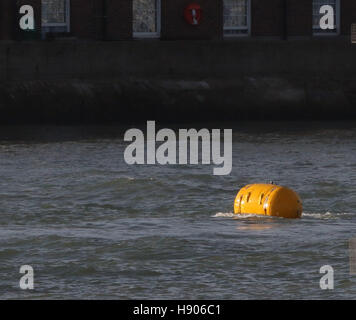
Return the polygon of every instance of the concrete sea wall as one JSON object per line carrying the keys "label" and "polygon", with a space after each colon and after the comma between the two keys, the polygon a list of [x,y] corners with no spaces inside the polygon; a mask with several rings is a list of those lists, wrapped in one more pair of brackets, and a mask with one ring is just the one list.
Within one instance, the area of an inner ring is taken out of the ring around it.
{"label": "concrete sea wall", "polygon": [[318,39],[289,41],[254,39],[223,41],[153,41],[83,42],[63,40],[48,42],[0,42],[0,123],[53,123],[132,122],[150,119],[169,122],[202,120],[206,121],[278,119],[356,119],[356,45],[351,45],[348,39],[326,39]]}

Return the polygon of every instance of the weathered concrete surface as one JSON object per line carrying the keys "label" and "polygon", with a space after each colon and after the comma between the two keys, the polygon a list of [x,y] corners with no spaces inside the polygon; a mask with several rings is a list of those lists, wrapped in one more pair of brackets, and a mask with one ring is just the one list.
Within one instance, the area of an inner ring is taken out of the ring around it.
{"label": "weathered concrete surface", "polygon": [[87,123],[113,121],[122,122],[131,122],[149,120],[163,120],[168,122],[185,121],[233,120],[290,119],[356,119],[356,81],[349,83],[332,82],[318,79],[301,79],[292,81],[281,78],[263,77],[242,77],[235,79],[223,80],[209,79],[198,81],[168,80],[121,80],[99,81],[76,80],[11,82],[0,86],[0,97],[1,123],[36,123],[40,122],[55,123],[65,123],[82,122]]}
{"label": "weathered concrete surface", "polygon": [[122,122],[140,121],[150,119],[156,120],[177,121],[267,119],[356,119],[356,48],[345,40],[325,41],[316,40],[304,41],[278,41],[250,40],[246,41],[188,41],[184,42],[146,41],[106,42],[21,42],[0,44],[0,101],[1,123],[51,122],[56,123],[113,121]]}

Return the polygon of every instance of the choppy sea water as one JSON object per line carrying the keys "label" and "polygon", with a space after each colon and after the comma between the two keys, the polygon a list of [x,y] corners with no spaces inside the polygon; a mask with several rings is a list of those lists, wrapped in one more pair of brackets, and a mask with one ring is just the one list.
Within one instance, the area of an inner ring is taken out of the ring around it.
{"label": "choppy sea water", "polygon": [[[356,299],[356,277],[349,274],[349,240],[356,235],[356,123],[325,124],[277,123],[272,124],[248,124],[229,126],[233,128],[233,170],[230,176],[212,176],[213,166],[129,166],[124,161],[123,153],[127,144],[123,140],[123,130],[129,128],[109,127],[1,127],[0,133],[0,299],[94,299]],[[304,205],[303,217],[299,220],[232,215],[233,201],[239,188],[248,183],[271,181],[291,187],[300,194]],[[19,289],[20,265],[32,265],[35,273],[35,288],[32,292]],[[319,268],[324,265],[331,265],[334,270],[334,290],[321,291]],[[193,125],[197,129],[205,126]]]}

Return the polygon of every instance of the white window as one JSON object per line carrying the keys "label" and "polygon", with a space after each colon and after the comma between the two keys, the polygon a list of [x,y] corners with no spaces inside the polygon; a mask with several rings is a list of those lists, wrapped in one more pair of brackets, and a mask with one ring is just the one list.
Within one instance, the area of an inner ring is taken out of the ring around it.
{"label": "white window", "polygon": [[70,0],[42,0],[42,29],[43,33],[52,32],[70,32]]}
{"label": "white window", "polygon": [[133,33],[134,37],[159,37],[160,35],[161,0],[133,0]]}
{"label": "white window", "polygon": [[[339,0],[313,0],[313,34],[316,35],[330,35],[334,34],[335,35],[339,34],[340,24],[340,4]],[[325,15],[324,13],[320,13],[320,8],[325,5],[330,5],[334,10],[334,29],[327,29],[323,30],[320,26],[320,22],[321,18]]]}
{"label": "white window", "polygon": [[250,0],[223,0],[223,8],[224,30],[224,36],[248,35],[250,32]]}

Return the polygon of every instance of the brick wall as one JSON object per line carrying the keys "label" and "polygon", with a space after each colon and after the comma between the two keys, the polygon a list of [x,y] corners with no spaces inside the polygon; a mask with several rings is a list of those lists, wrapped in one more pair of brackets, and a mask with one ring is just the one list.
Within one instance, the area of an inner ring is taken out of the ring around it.
{"label": "brick wall", "polygon": [[[1,0],[0,3],[0,40],[8,40],[13,38],[14,37],[16,22],[15,12],[16,8],[16,3],[12,0]],[[4,13],[8,13],[9,14],[4,14]]]}
{"label": "brick wall", "polygon": [[251,36],[283,36],[284,32],[284,0],[251,0]]}
{"label": "brick wall", "polygon": [[312,0],[287,0],[287,30],[288,36],[312,36]]}
{"label": "brick wall", "polygon": [[71,34],[75,37],[85,39],[108,40],[122,40],[131,38],[132,32],[132,0],[71,0]]}
{"label": "brick wall", "polygon": [[251,0],[251,36],[285,37],[303,37],[312,35],[312,0]]}
{"label": "brick wall", "polygon": [[[71,0],[70,13],[71,13],[70,26],[70,30],[72,35],[79,38],[88,39],[93,39],[97,38],[97,21],[95,20],[93,15],[95,6],[95,0]],[[100,12],[97,12],[98,16],[99,16]]]}
{"label": "brick wall", "polygon": [[107,23],[106,28],[106,39],[111,40],[130,39],[132,36],[132,0],[106,0]]}
{"label": "brick wall", "polygon": [[[220,39],[223,35],[223,0],[162,0],[161,21],[161,38],[165,40],[188,39]],[[71,0],[71,35],[79,39],[114,40],[124,40],[132,38],[132,0]],[[251,0],[251,36],[279,37],[283,38],[286,34],[290,37],[307,36],[312,36],[312,0]],[[35,10],[35,24],[38,36],[41,29],[41,0],[0,0],[0,39],[4,40],[13,39],[25,39],[29,33],[24,33],[18,29],[18,8],[25,3],[33,6]],[[350,35],[350,27],[352,23],[356,23],[356,0],[341,0],[341,35]],[[192,26],[185,21],[183,15],[184,8],[191,2],[200,4],[202,8],[202,17],[201,24],[197,26]]]}
{"label": "brick wall", "polygon": [[351,31],[351,25],[352,23],[356,23],[356,1],[354,0],[341,0],[340,3],[340,9],[341,21],[340,30],[342,35],[350,35]]}

